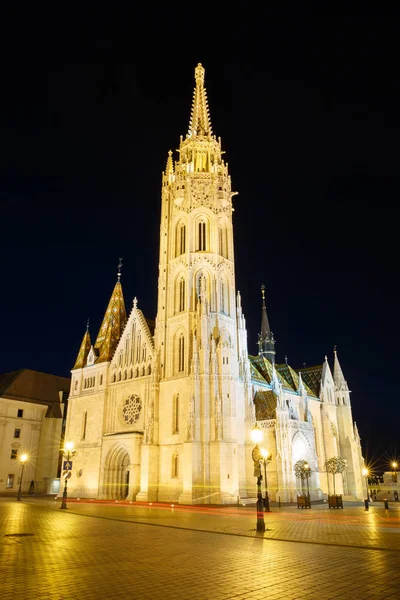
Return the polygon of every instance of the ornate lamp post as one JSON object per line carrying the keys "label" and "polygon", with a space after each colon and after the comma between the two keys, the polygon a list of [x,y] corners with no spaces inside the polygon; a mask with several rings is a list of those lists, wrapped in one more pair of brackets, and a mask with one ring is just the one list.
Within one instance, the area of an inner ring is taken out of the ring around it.
{"label": "ornate lamp post", "polygon": [[268,463],[270,462],[272,458],[272,454],[269,453],[267,449],[261,448],[261,454],[263,458],[264,471],[265,487],[265,499],[264,503],[265,509],[266,512],[270,512],[270,508],[268,490],[267,476],[267,472],[266,468]]}
{"label": "ornate lamp post", "polygon": [[17,501],[21,501],[21,496],[22,484],[24,469],[26,463],[28,459],[28,455],[26,454],[22,454],[19,460],[22,466],[21,473],[20,481],[19,486],[17,497]]}
{"label": "ornate lamp post", "polygon": [[263,439],[263,432],[256,424],[251,431],[251,438],[255,445],[252,452],[252,456],[254,464],[254,474],[257,478],[257,501],[256,505],[257,515],[257,521],[256,528],[257,532],[265,532],[265,526],[263,508],[263,503],[261,485],[262,478],[260,461],[263,459],[258,444]]}
{"label": "ornate lamp post", "polygon": [[366,498],[364,502],[365,506],[365,510],[368,511],[369,509],[369,499],[368,480],[368,474],[369,472],[367,468],[363,468],[362,471],[363,476],[365,477],[366,485]]}
{"label": "ornate lamp post", "polygon": [[67,483],[71,473],[72,467],[72,458],[75,454],[75,450],[73,450],[74,443],[70,441],[65,443],[65,447],[61,450],[64,458],[65,458],[63,466],[64,471],[64,475],[65,481],[62,502],[60,509],[67,509]]}
{"label": "ornate lamp post", "polygon": [[397,481],[397,471],[398,465],[397,461],[392,461],[391,465],[393,469],[396,476],[396,483]]}

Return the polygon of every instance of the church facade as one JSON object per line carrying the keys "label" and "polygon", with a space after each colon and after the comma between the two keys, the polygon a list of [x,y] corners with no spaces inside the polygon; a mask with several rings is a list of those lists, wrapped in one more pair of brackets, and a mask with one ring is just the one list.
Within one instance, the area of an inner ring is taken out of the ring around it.
{"label": "church facade", "polygon": [[307,460],[313,473],[309,481],[312,499],[321,498],[331,490],[332,483],[324,471],[324,460],[338,455],[347,460],[347,470],[336,482],[336,492],[351,498],[363,498],[362,457],[359,434],[352,418],[349,391],[335,351],[333,373],[326,358],[322,365],[295,371],[287,364],[275,364],[275,342],[269,326],[263,288],[262,293],[262,323],[257,357],[248,355],[246,325],[239,294],[236,290],[232,216],[233,211],[231,181],[220,140],[213,134],[204,84],[204,68],[199,64],[195,70],[195,86],[188,134],[180,139],[179,157],[175,162],[170,150],[162,177],[158,302],[155,324],[146,318],[135,299],[127,316],[119,271],[118,278],[94,345],[86,331],[72,373],[65,439],[74,442],[76,453],[68,486],[70,496],[118,500],[174,502],[185,504],[233,504],[241,498],[254,497],[256,486],[250,432],[255,423],[265,432],[263,444],[272,454],[268,469],[269,497],[286,502],[294,501],[301,488],[292,467],[298,459]]}

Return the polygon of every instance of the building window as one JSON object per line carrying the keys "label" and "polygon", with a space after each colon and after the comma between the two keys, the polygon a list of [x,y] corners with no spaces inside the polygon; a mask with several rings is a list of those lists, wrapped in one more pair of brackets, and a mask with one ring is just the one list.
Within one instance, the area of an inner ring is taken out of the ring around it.
{"label": "building window", "polygon": [[225,227],[219,227],[218,230],[219,252],[220,255],[226,258],[228,258],[228,252],[227,235],[227,231]]}
{"label": "building window", "polygon": [[14,434],[14,438],[20,438],[20,434],[21,430],[19,429],[15,429]]}
{"label": "building window", "polygon": [[182,333],[179,338],[178,347],[178,371],[183,373],[184,369],[184,337]]}
{"label": "building window", "polygon": [[83,414],[82,427],[82,440],[85,440],[86,436],[87,420],[87,412],[86,410]]}
{"label": "building window", "polygon": [[14,483],[14,474],[8,474],[6,487],[8,488],[12,488]]}
{"label": "building window", "polygon": [[175,394],[173,400],[173,434],[175,434],[179,433],[179,394]]}
{"label": "building window", "polygon": [[179,284],[179,312],[181,312],[185,310],[185,281],[183,277],[182,277]]}
{"label": "building window", "polygon": [[18,409],[17,416],[18,418],[22,418],[23,416],[23,411],[24,413],[23,409]]}
{"label": "building window", "polygon": [[78,380],[75,381],[75,387],[74,385],[75,392],[77,390],[78,382]]}
{"label": "building window", "polygon": [[186,250],[186,226],[183,224],[179,225],[178,226],[177,232],[176,247],[176,256],[178,256],[184,254]]}
{"label": "building window", "polygon": [[12,449],[11,452],[11,457],[9,458],[13,459],[17,459],[17,457],[18,451],[16,449]]}
{"label": "building window", "polygon": [[205,221],[200,221],[198,224],[198,251],[205,251],[206,249],[206,225]]}
{"label": "building window", "polygon": [[177,452],[176,451],[173,455],[172,460],[172,478],[178,478],[179,474],[179,456]]}
{"label": "building window", "polygon": [[102,385],[103,381],[103,374],[101,374],[100,377],[100,385]]}
{"label": "building window", "polygon": [[220,309],[222,313],[225,313],[225,288],[224,283],[222,280],[220,283]]}

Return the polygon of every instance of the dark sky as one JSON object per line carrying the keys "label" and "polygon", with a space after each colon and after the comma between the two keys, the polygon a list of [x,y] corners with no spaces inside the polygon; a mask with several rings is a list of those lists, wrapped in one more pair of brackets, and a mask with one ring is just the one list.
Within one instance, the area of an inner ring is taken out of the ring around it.
{"label": "dark sky", "polygon": [[400,28],[395,17],[318,17],[305,10],[280,15],[243,8],[239,11],[177,11],[170,4],[161,10],[152,5],[142,11],[73,9],[66,5],[50,11],[16,6],[2,16],[2,57],[0,109],[1,278],[0,309],[2,314],[0,372],[29,368],[67,376],[76,357],[88,316],[94,340],[116,279],[118,257],[124,257],[122,282],[128,313],[135,295],[146,316],[155,318],[156,303],[161,176],[169,149],[175,150],[187,131],[196,63],[204,63],[213,131],[222,138],[236,196],[234,217],[236,277],[248,326],[249,352],[255,353],[260,321],[260,283],[266,284],[269,321],[277,342],[277,360],[282,363],[286,353],[290,366],[321,364],[326,353],[332,365],[334,344],[352,394],[352,404],[367,459],[384,461],[396,454],[400,412],[398,390],[398,233],[400,105],[399,48]]}

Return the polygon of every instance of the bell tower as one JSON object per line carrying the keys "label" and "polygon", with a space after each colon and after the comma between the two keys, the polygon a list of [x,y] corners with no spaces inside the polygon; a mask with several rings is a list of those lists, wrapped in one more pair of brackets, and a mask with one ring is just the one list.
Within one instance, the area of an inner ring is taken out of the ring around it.
{"label": "bell tower", "polygon": [[[241,367],[247,360],[247,351],[244,347],[245,328],[239,337],[236,301],[232,216],[233,212],[231,182],[220,139],[213,134],[204,80],[205,70],[199,63],[195,70],[195,83],[189,128],[185,138],[181,136],[177,160],[173,161],[173,153],[169,151],[162,182],[158,300],[155,339],[159,378],[159,417],[158,440],[160,459],[158,499],[185,502],[223,503],[232,501],[239,493],[239,448],[244,442],[244,379],[249,378],[249,370]],[[240,307],[240,328],[245,327]]]}

